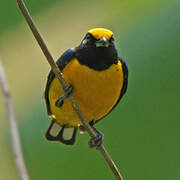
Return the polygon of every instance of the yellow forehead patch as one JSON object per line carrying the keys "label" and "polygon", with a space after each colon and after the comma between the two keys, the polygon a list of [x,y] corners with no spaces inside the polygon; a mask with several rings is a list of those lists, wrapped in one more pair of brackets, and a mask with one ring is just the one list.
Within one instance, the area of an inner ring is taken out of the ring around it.
{"label": "yellow forehead patch", "polygon": [[113,32],[107,29],[103,28],[95,28],[90,30],[89,29],[88,33],[92,34],[93,37],[97,39],[99,39],[103,37],[105,37],[108,41],[110,39],[113,34]]}

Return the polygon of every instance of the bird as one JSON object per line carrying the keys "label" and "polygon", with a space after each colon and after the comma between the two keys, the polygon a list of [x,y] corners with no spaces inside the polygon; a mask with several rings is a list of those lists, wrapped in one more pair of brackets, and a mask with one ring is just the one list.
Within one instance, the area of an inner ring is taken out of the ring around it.
{"label": "bird", "polygon": [[128,82],[128,68],[124,60],[119,57],[115,45],[113,32],[111,30],[104,28],[93,28],[88,31],[79,46],[71,48],[64,52],[60,58],[56,62],[58,67],[61,71],[65,80],[69,84],[64,91],[52,69],[48,76],[44,94],[48,116],[52,118],[50,125],[47,130],[45,136],[50,141],[57,141],[67,145],[74,145],[78,128],[82,133],[86,130],[76,113],[73,109],[68,97],[72,95],[76,103],[86,119],[93,129],[97,132],[97,136],[95,138],[91,138],[89,142],[89,147],[94,147],[98,148],[103,142],[103,134],[96,129],[94,125],[106,116],[116,107],[127,90]]}

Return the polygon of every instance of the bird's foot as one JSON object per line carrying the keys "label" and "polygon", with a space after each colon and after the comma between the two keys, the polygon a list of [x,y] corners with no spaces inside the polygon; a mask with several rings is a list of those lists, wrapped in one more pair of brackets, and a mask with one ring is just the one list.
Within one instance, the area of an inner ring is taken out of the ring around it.
{"label": "bird's foot", "polygon": [[67,85],[64,90],[64,94],[59,97],[55,104],[56,104],[57,107],[61,107],[63,103],[63,101],[66,97],[67,98],[71,96],[73,91],[73,87],[71,85]]}
{"label": "bird's foot", "polygon": [[92,148],[96,147],[96,149],[100,149],[99,148],[102,144],[103,143],[104,135],[98,131],[96,129],[97,135],[97,136],[93,138],[92,137],[88,143],[89,147]]}

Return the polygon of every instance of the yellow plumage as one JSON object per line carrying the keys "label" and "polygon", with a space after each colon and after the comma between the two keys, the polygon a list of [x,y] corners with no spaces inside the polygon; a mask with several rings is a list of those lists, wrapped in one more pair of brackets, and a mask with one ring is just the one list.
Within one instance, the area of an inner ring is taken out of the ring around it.
{"label": "yellow plumage", "polygon": [[[69,62],[62,71],[65,79],[68,83],[72,85],[73,89],[73,97],[88,121],[94,120],[95,121],[103,117],[110,111],[117,101],[120,95],[121,90],[123,85],[123,77],[122,66],[119,60],[118,64],[110,65],[112,66],[103,71],[96,71],[87,67],[87,66],[80,64],[75,58]],[[65,99],[62,107],[58,107],[54,104],[57,100],[64,92],[57,78],[54,78],[50,86],[49,92],[49,96],[50,106],[51,112],[55,118],[55,121],[61,125],[67,124],[69,127],[80,126],[81,122],[72,108],[72,106],[69,100]]]}
{"label": "yellow plumage", "polygon": [[93,37],[97,39],[99,39],[103,37],[104,37],[108,40],[112,37],[113,33],[113,32],[107,29],[101,28],[95,28],[90,30],[89,29],[88,33],[92,34]]}

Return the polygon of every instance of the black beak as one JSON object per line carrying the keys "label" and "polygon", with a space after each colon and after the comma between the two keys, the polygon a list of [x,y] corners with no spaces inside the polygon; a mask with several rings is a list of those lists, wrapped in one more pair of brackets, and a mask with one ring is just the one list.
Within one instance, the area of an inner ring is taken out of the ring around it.
{"label": "black beak", "polygon": [[102,38],[96,41],[95,43],[96,47],[108,47],[109,45],[109,41],[104,37],[102,37]]}

